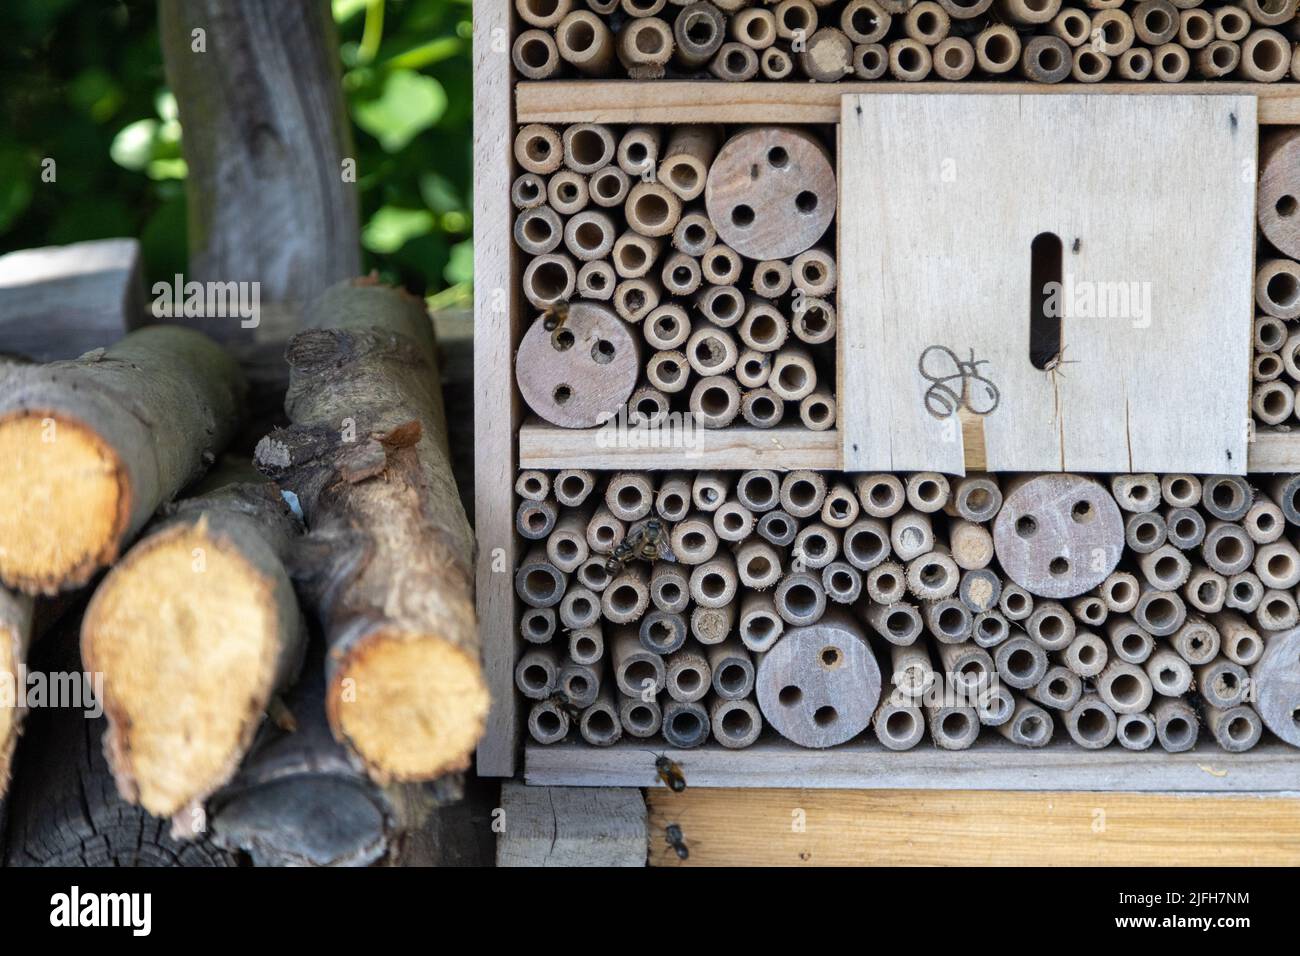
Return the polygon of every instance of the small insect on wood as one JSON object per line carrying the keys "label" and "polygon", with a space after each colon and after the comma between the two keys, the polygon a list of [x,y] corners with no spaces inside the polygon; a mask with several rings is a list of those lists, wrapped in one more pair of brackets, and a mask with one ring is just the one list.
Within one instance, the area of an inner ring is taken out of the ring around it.
{"label": "small insect on wood", "polygon": [[665,841],[674,851],[680,860],[685,860],[689,858],[689,849],[684,840],[684,836],[680,826],[676,824],[671,824],[666,828],[665,835]]}
{"label": "small insect on wood", "polygon": [[664,754],[658,754],[654,765],[659,779],[663,784],[675,793],[682,793],[686,788],[686,779],[681,766]]}

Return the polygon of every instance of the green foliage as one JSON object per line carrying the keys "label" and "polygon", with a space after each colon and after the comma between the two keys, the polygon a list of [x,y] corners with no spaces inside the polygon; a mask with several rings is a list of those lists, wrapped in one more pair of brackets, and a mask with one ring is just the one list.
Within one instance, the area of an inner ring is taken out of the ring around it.
{"label": "green foliage", "polygon": [[[0,251],[111,236],[137,235],[143,242],[150,278],[167,277],[185,268],[186,227],[181,128],[163,73],[154,2],[150,0],[9,0],[5,5],[6,43],[0,46]],[[353,121],[366,267],[378,269],[385,278],[434,295],[442,306],[464,303],[472,280],[471,211],[472,151],[471,25],[469,0],[331,0],[338,29],[345,96]],[[51,159],[54,181],[42,181]]]}

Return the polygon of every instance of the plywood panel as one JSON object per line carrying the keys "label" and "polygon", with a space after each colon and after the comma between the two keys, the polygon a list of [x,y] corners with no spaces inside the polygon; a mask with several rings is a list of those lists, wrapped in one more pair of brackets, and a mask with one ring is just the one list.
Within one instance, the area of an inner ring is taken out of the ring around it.
{"label": "plywood panel", "polygon": [[[846,469],[965,471],[961,421],[926,409],[942,385],[962,393],[981,420],[988,469],[1012,471],[1173,471],[1245,473],[1254,220],[1255,99],[1249,96],[937,95],[872,95],[845,96],[841,132],[841,283],[844,377],[840,406]],[[1054,372],[1037,369],[1029,362],[1030,243],[1047,232],[1063,242],[1061,281],[1063,363]]]}
{"label": "plywood panel", "polygon": [[683,865],[665,839],[665,827],[678,824],[689,850],[688,865],[748,866],[757,865],[1017,865],[1188,866],[1297,865],[1300,861],[1300,802],[1294,797],[1219,797],[1108,793],[986,793],[963,791],[688,790],[680,794],[659,790],[648,793],[650,865]]}

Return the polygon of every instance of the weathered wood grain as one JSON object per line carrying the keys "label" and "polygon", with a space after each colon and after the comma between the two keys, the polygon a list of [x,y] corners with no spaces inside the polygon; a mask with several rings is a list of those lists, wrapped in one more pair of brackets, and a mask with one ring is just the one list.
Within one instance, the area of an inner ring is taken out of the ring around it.
{"label": "weathered wood grain", "polygon": [[497,838],[497,867],[536,866],[541,867],[600,866],[640,867],[645,864],[647,849],[644,799],[638,789],[530,787],[512,782],[502,784],[501,800],[503,829]]}
{"label": "weathered wood grain", "polygon": [[[846,468],[964,470],[962,432],[955,414],[935,412],[932,401],[938,378],[982,418],[987,469],[1002,471],[1180,471],[1241,474],[1246,468],[1254,198],[1254,177],[1241,175],[1255,161],[1255,100],[1246,96],[916,96],[871,94],[845,98],[842,125],[841,190],[856,199],[841,210],[841,259],[859,264],[844,274],[842,426]],[[1066,363],[1049,372],[1031,363],[1031,243],[1045,233],[1060,240],[1059,301],[1070,305],[1060,322]],[[1156,170],[1143,156],[1194,154],[1199,161]],[[967,379],[956,364],[972,358],[983,363]],[[971,191],[989,198],[977,215],[969,210]]]}

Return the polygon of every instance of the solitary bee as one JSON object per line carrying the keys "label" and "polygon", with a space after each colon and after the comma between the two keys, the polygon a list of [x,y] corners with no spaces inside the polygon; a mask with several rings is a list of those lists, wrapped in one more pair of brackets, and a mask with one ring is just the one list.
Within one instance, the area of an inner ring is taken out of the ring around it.
{"label": "solitary bee", "polygon": [[575,723],[580,721],[582,709],[575,705],[566,694],[562,691],[557,690],[550,695],[549,701],[566,714]]}
{"label": "solitary bee", "polygon": [[665,786],[677,794],[684,791],[687,785],[685,776],[680,765],[669,758],[664,754],[658,754],[654,764],[658,777]]}
{"label": "solitary bee", "polygon": [[665,841],[674,851],[680,860],[686,860],[689,856],[689,850],[685,843],[683,834],[679,825],[675,824],[671,824],[666,828],[665,835]]}
{"label": "solitary bee", "polygon": [[605,566],[608,573],[617,574],[625,564],[634,559],[653,561],[661,559],[674,560],[668,547],[661,522],[656,518],[651,518],[632,528],[607,559]]}
{"label": "solitary bee", "polygon": [[562,332],[564,325],[568,318],[570,309],[568,301],[560,299],[551,304],[544,309],[542,314],[543,328],[551,333],[551,344],[558,351],[562,351],[570,347],[574,343],[572,334]]}

